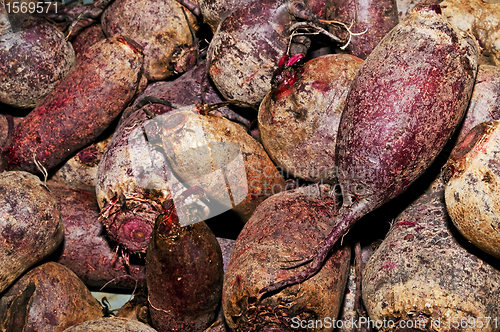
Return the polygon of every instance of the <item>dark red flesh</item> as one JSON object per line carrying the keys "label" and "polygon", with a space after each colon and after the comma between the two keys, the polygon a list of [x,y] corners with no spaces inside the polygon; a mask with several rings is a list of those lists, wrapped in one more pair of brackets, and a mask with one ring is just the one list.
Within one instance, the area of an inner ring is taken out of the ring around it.
{"label": "dark red flesh", "polygon": [[[451,28],[444,18],[428,10],[422,10],[414,13],[411,19],[407,19],[390,32],[366,60],[353,84],[341,120],[336,148],[336,164],[339,169],[338,177],[343,196],[343,205],[336,219],[332,224],[336,225],[327,238],[314,254],[304,259],[301,263],[311,262],[310,266],[302,272],[264,288],[260,292],[261,296],[289,285],[302,282],[317,273],[334,244],[362,217],[405,191],[407,187],[427,169],[448,140],[462,119],[471,96],[477,67],[478,45],[471,37],[461,44],[459,33]],[[448,37],[439,39],[429,37],[429,28],[444,34]]]}

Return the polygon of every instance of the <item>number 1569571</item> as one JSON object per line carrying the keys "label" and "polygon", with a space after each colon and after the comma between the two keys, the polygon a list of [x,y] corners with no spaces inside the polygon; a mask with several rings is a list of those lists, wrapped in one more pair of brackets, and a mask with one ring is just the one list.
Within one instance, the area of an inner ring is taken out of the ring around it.
{"label": "number 1569571", "polygon": [[33,14],[37,13],[39,14],[53,12],[57,13],[57,2],[44,1],[34,2],[26,2],[13,1],[5,3],[5,8],[8,14]]}

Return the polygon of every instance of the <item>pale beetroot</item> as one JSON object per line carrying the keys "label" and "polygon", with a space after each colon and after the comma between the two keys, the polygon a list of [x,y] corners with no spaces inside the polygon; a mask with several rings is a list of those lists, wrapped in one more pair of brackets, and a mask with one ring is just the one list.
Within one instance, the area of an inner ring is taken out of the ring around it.
{"label": "pale beetroot", "polygon": [[336,219],[340,221],[333,227],[329,236],[313,255],[306,257],[303,262],[313,261],[308,269],[263,289],[263,294],[290,284],[303,281],[319,270],[333,245],[363,216],[402,193],[424,172],[442,149],[464,116],[472,91],[477,69],[479,46],[472,36],[454,27],[432,6],[414,12],[392,30],[377,46],[366,60],[353,83],[341,120],[335,154],[339,172],[338,176],[343,196],[343,205]]}
{"label": "pale beetroot", "polygon": [[259,108],[258,120],[261,142],[274,163],[291,176],[313,182],[322,181],[334,183],[336,175],[334,150],[330,149],[335,143],[341,116],[352,81],[361,65],[363,60],[350,55],[324,55],[311,60],[303,66],[296,69],[295,78],[274,88],[266,95]]}

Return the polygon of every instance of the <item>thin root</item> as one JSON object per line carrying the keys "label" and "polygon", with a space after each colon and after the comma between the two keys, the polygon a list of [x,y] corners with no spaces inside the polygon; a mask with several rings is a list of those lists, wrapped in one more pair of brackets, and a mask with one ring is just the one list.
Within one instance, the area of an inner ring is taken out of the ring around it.
{"label": "thin root", "polygon": [[340,25],[344,28],[346,29],[349,34],[349,36],[348,40],[344,45],[340,47],[342,49],[340,50],[345,50],[350,43],[352,36],[357,36],[365,34],[368,30],[368,28],[366,28],[363,32],[355,33],[351,31],[351,30],[354,23],[353,21],[348,27],[345,23],[339,21],[329,20],[325,20],[319,19],[320,22],[328,24],[335,24]]}
{"label": "thin root", "polygon": [[37,168],[42,174],[44,178],[43,185],[46,189],[50,191],[50,190],[47,185],[48,172],[44,166],[40,162],[36,160],[36,156],[34,153],[33,158],[34,162]]}

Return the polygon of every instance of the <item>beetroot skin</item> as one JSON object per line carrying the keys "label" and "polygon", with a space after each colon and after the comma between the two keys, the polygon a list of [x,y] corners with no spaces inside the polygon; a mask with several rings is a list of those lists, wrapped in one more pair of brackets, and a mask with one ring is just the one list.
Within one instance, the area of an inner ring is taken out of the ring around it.
{"label": "beetroot skin", "polygon": [[343,196],[343,205],[337,218],[341,220],[332,230],[329,236],[314,255],[304,261],[314,260],[309,269],[262,290],[267,292],[290,283],[302,282],[319,269],[331,248],[360,218],[405,191],[408,186],[426,170],[444,146],[464,116],[472,91],[476,74],[479,49],[477,41],[470,35],[452,26],[434,6],[415,11],[391,31],[372,52],[365,61],[352,85],[340,123],[336,151],[336,164],[339,169],[338,177]]}
{"label": "beetroot skin", "polygon": [[139,81],[142,64],[142,56],[140,48],[133,42],[122,37],[107,39],[94,45],[81,55],[78,62],[63,80],[61,80],[50,94],[16,126],[10,146],[4,154],[7,169],[25,170],[34,173],[41,172],[37,164],[41,164],[45,169],[49,170],[59,164],[76,151],[93,142],[111,123],[125,107],[134,95]]}

